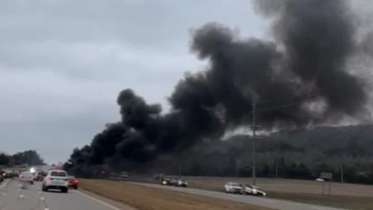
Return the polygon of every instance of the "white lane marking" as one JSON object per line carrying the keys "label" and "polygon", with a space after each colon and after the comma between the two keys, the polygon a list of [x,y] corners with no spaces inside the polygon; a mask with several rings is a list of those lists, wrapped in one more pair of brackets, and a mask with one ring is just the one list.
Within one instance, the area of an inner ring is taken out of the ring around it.
{"label": "white lane marking", "polygon": [[122,210],[120,209],[115,207],[105,202],[98,199],[92,197],[84,193],[79,191],[74,191],[86,197],[91,199],[92,200],[102,204],[103,205],[104,205],[114,210]]}
{"label": "white lane marking", "polygon": [[0,185],[0,189],[4,188],[5,187],[7,183],[4,183]]}
{"label": "white lane marking", "polygon": [[5,183],[5,181],[0,185],[0,189],[5,188],[11,180],[7,180]]}
{"label": "white lane marking", "polygon": [[320,206],[311,206],[310,209],[319,210],[325,210],[325,207],[320,207],[322,206],[318,207]]}

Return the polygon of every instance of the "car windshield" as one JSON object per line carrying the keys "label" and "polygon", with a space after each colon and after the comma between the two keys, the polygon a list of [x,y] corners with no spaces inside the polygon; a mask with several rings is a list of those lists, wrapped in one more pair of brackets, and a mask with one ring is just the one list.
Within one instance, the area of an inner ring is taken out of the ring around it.
{"label": "car windshield", "polygon": [[239,184],[237,183],[230,183],[231,186],[239,186]]}
{"label": "car windshield", "polygon": [[67,175],[66,172],[62,171],[52,171],[51,174],[51,176],[64,177],[68,176]]}

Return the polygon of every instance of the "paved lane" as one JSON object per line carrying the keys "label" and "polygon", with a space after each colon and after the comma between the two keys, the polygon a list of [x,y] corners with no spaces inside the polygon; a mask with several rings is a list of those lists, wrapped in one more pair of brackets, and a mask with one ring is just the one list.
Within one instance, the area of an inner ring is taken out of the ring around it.
{"label": "paved lane", "polygon": [[169,186],[163,186],[156,184],[149,184],[145,183],[133,182],[133,184],[137,184],[139,185],[158,188],[172,190],[187,193],[206,196],[222,199],[245,203],[254,205],[281,210],[344,210],[335,208],[319,206],[293,202],[289,201],[274,199],[258,197],[251,196],[245,195],[230,194],[221,192],[212,191],[186,188],[181,188]]}
{"label": "paved lane", "polygon": [[23,189],[20,187],[20,183],[16,180],[7,180],[8,183],[5,183],[5,186],[2,186],[1,191],[3,196],[0,199],[0,205],[2,210],[27,210],[46,209],[42,207],[41,208],[40,197],[37,193],[33,193],[27,189]]}
{"label": "paved lane", "polygon": [[3,210],[67,210],[65,209],[74,210],[121,210],[125,208],[121,207],[117,207],[118,204],[106,200],[106,202],[99,199],[95,196],[93,197],[75,190],[71,190],[67,193],[62,193],[58,191],[42,192],[41,190],[41,183],[36,183],[33,185],[27,185],[26,189],[22,188],[18,180],[11,180],[6,187],[4,183],[0,188],[0,209]]}

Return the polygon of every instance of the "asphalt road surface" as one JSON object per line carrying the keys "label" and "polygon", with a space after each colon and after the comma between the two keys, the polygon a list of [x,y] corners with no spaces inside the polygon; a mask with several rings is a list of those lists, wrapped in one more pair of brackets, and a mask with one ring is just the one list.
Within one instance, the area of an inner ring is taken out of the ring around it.
{"label": "asphalt road surface", "polygon": [[133,182],[133,184],[137,184],[139,185],[158,188],[172,190],[182,192],[199,195],[212,197],[222,199],[228,200],[260,206],[270,208],[281,210],[345,210],[342,209],[312,205],[281,200],[244,195],[231,194],[220,192],[203,190],[187,188],[183,188],[170,186],[164,186],[156,184],[141,183],[137,182]]}
{"label": "asphalt road surface", "polygon": [[113,203],[106,202],[99,198],[75,190],[71,190],[66,194],[58,191],[42,192],[41,190],[41,183],[37,182],[33,185],[26,184],[26,188],[22,187],[23,185],[17,180],[13,180],[9,181],[5,181],[0,187],[0,210],[120,210],[125,208],[118,207]]}

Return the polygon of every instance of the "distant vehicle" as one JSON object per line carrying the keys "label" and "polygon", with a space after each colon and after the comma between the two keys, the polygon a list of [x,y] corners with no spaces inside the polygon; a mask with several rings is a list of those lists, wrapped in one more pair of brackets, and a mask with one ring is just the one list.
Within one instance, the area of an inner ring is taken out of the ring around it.
{"label": "distant vehicle", "polygon": [[43,191],[47,191],[50,189],[60,189],[62,192],[67,193],[68,193],[69,180],[67,172],[63,170],[50,170],[47,174],[47,175],[44,179],[42,185],[42,189]]}
{"label": "distant vehicle", "polygon": [[184,180],[179,177],[163,177],[161,181],[161,184],[164,185],[168,185],[180,187],[187,187],[188,185],[188,183]]}
{"label": "distant vehicle", "polygon": [[252,185],[248,184],[245,187],[244,192],[245,194],[250,195],[262,196],[266,196],[266,193],[263,191],[257,186]]}
{"label": "distant vehicle", "polygon": [[128,173],[127,172],[123,172],[120,174],[120,178],[124,179],[129,177]]}
{"label": "distant vehicle", "polygon": [[74,188],[74,189],[78,189],[79,181],[75,176],[69,176],[69,185],[67,186]]}
{"label": "distant vehicle", "polygon": [[164,176],[166,177],[162,177],[161,182],[162,185],[176,185],[177,181],[178,181],[176,177]]}
{"label": "distant vehicle", "polygon": [[5,178],[12,178],[10,179],[17,178],[18,177],[19,179],[19,173],[15,171],[11,171],[13,172],[7,173]]}
{"label": "distant vehicle", "polygon": [[242,185],[238,183],[234,182],[229,182],[224,185],[225,192],[230,193],[241,194],[243,190]]}
{"label": "distant vehicle", "polygon": [[4,178],[13,178],[13,172],[9,170],[4,170],[2,174]]}
{"label": "distant vehicle", "polygon": [[316,181],[322,182],[326,181],[325,180],[321,178],[317,178]]}
{"label": "distant vehicle", "polygon": [[184,179],[179,178],[176,186],[183,187],[188,187],[188,185],[187,181],[183,180]]}
{"label": "distant vehicle", "polygon": [[21,172],[19,176],[19,180],[23,181],[24,182],[31,183],[29,184],[34,184],[34,177],[32,173],[27,171],[23,171],[25,172]]}
{"label": "distant vehicle", "polygon": [[32,174],[33,176],[33,180],[36,181],[37,181],[36,178],[37,180],[37,175],[34,171]]}
{"label": "distant vehicle", "polygon": [[39,171],[41,172],[35,172],[34,175],[34,181],[43,181],[44,175],[43,177],[43,172]]}
{"label": "distant vehicle", "polygon": [[0,182],[2,182],[6,177],[7,179],[6,174],[7,174],[5,169],[1,168],[0,171]]}
{"label": "distant vehicle", "polygon": [[154,174],[153,176],[154,180],[158,181],[162,179],[163,175],[164,174]]}

